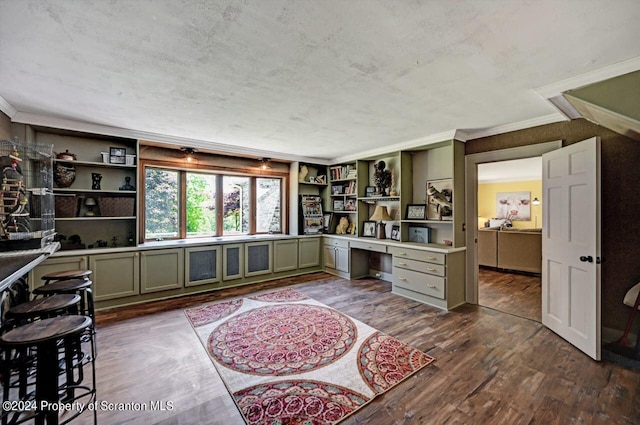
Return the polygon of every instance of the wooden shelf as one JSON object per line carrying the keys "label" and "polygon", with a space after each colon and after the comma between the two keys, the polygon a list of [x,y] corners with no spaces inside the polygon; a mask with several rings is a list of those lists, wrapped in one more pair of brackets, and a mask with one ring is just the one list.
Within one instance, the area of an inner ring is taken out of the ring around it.
{"label": "wooden shelf", "polygon": [[401,197],[397,196],[371,196],[369,197],[358,197],[359,202],[360,201],[367,202],[371,202],[371,203],[379,201],[399,201]]}
{"label": "wooden shelf", "polygon": [[59,193],[69,192],[78,193],[86,193],[107,194],[116,194],[131,195],[135,195],[137,191],[113,190],[95,190],[89,189],[67,188],[53,188],[54,193],[58,192]]}
{"label": "wooden shelf", "polygon": [[318,183],[312,182],[298,181],[298,184],[303,185],[318,186],[323,187],[327,187],[328,185],[328,183]]}
{"label": "wooden shelf", "polygon": [[58,162],[63,163],[74,165],[94,167],[115,168],[126,168],[133,169],[138,168],[136,164],[131,165],[123,164],[114,164],[101,162],[74,160],[68,161],[70,160],[53,159],[54,162]]}
{"label": "wooden shelf", "polygon": [[87,217],[77,217],[61,218],[55,217],[55,221],[91,221],[98,220],[96,221],[105,220],[135,220],[137,217],[133,216],[111,217],[109,216],[91,216]]}
{"label": "wooden shelf", "polygon": [[453,224],[453,220],[401,220],[402,223],[406,223],[425,224]]}

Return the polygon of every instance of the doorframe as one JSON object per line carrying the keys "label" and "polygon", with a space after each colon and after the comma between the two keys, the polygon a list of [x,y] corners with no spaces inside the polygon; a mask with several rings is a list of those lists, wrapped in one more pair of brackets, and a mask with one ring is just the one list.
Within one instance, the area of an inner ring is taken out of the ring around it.
{"label": "doorframe", "polygon": [[466,212],[465,216],[466,228],[465,240],[466,244],[466,265],[465,294],[466,302],[472,304],[478,304],[478,272],[479,268],[477,250],[478,226],[478,206],[477,202],[478,182],[478,164],[483,163],[520,159],[540,156],[545,153],[558,149],[562,147],[562,140],[549,142],[472,154],[465,156],[465,190]]}

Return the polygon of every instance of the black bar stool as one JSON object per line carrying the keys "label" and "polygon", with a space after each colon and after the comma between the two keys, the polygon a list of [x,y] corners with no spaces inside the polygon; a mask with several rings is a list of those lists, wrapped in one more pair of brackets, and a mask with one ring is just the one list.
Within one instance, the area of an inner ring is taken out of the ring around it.
{"label": "black bar stool", "polygon": [[[92,287],[92,281],[87,278],[75,278],[67,280],[61,280],[41,286],[33,290],[34,297],[40,296],[49,297],[53,295],[66,294],[76,294],[81,297],[80,304],[80,314],[88,316],[92,319],[91,336],[95,341],[95,320],[94,301]],[[94,359],[97,355],[97,345],[94,340],[93,344],[94,350],[92,353]]]}
{"label": "black bar stool", "polygon": [[[96,400],[95,371],[95,363],[91,361],[92,375],[91,386],[81,385],[83,378],[82,374],[75,380],[73,373],[74,363],[82,367],[82,363],[79,352],[74,349],[81,334],[91,327],[92,323],[90,317],[75,315],[69,315],[35,321],[11,330],[0,337],[0,346],[5,350],[22,350],[35,349],[36,354],[35,359],[36,368],[35,381],[35,424],[60,424],[57,409],[41,409],[46,403],[57,404],[60,400],[59,387],[59,364],[58,345],[62,343],[65,347],[65,358],[66,380],[63,387],[67,394],[65,403],[87,398],[85,405]],[[10,416],[11,423],[18,423],[31,419],[30,411],[3,412],[4,415]],[[79,411],[64,420],[62,424],[67,423],[83,412]],[[97,420],[97,416],[94,408],[94,424]],[[20,400],[28,399],[28,394]],[[3,423],[8,419],[4,416]],[[73,391],[80,390],[80,394]]]}
{"label": "black bar stool", "polygon": [[76,270],[68,270],[57,272],[53,272],[42,276],[41,279],[45,281],[45,285],[53,281],[67,280],[74,279],[88,279],[92,272],[91,270],[81,269]]}

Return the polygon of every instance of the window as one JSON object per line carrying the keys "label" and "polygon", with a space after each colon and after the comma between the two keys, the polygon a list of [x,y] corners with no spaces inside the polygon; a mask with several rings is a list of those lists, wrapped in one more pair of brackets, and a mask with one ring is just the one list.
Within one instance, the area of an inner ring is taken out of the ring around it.
{"label": "window", "polygon": [[281,219],[280,210],[281,188],[280,179],[270,178],[256,178],[256,231],[259,233],[271,232],[276,233],[281,231]]}
{"label": "window", "polygon": [[178,172],[174,171],[151,168],[145,168],[145,239],[177,238],[179,234],[179,221]]}
{"label": "window", "polygon": [[246,234],[249,233],[249,224],[250,218],[249,199],[250,195],[249,186],[250,179],[246,177],[228,176],[223,176],[223,234],[228,235]]}
{"label": "window", "polygon": [[216,235],[216,175],[186,172],[186,225],[187,237],[197,237],[212,236]]}
{"label": "window", "polygon": [[154,165],[145,165],[145,224],[145,240],[239,235],[261,233],[283,233],[283,177],[219,174],[214,172],[166,169]]}

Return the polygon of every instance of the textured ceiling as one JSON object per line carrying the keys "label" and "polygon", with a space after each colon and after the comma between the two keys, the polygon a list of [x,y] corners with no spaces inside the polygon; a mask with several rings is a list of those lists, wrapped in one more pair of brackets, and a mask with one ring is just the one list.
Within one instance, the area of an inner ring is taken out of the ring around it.
{"label": "textured ceiling", "polygon": [[16,120],[27,121],[42,117],[77,121],[146,133],[150,138],[183,141],[199,147],[227,145],[289,155],[330,159],[394,145],[457,129],[476,130],[552,116],[558,112],[534,89],[640,56],[640,3],[636,0],[542,0],[328,1],[258,0],[254,1],[168,0],[0,0],[0,103]]}

